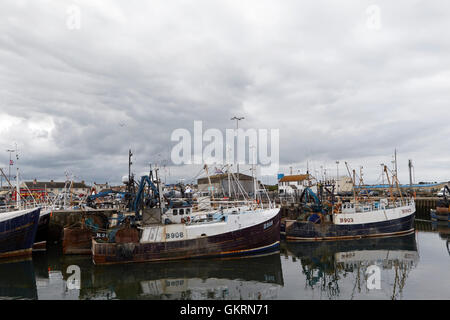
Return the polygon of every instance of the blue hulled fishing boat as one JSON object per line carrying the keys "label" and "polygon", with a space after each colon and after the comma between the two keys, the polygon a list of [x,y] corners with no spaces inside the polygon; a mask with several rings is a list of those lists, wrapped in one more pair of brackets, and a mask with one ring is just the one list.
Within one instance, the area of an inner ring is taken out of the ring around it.
{"label": "blue hulled fishing boat", "polygon": [[[408,234],[414,232],[414,222],[416,209],[414,197],[403,197],[396,174],[394,172],[391,183],[396,185],[400,198],[396,198],[393,191],[393,186],[389,187],[390,194],[390,198],[381,198],[378,200],[373,200],[368,197],[357,196],[355,190],[355,177],[352,178],[353,186],[354,199],[349,201],[342,201],[332,202],[329,210],[325,210],[317,197],[315,197],[317,205],[312,212],[302,218],[298,218],[295,220],[285,220],[285,233],[287,241],[330,241],[356,239],[376,237],[388,237]],[[390,185],[388,169],[384,166],[385,172]],[[351,177],[350,170],[347,168]]]}
{"label": "blue hulled fishing boat", "polygon": [[25,210],[4,212],[0,213],[0,259],[15,256],[30,255],[32,251],[32,247],[35,240],[39,222],[41,208],[34,208]]}

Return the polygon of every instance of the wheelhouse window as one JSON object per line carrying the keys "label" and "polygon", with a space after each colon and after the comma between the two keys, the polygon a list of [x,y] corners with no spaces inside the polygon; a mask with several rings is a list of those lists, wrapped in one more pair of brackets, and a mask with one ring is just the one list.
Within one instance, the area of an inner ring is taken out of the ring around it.
{"label": "wheelhouse window", "polygon": [[184,209],[179,209],[179,214],[182,215],[184,214]]}
{"label": "wheelhouse window", "polygon": [[178,215],[178,209],[173,209],[173,215]]}

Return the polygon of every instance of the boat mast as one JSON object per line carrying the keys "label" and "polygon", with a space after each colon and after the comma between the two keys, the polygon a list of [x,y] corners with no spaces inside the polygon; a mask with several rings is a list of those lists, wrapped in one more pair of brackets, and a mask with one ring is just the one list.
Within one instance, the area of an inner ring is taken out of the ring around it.
{"label": "boat mast", "polygon": [[13,190],[13,187],[10,181],[2,169],[0,167],[0,172],[5,179],[8,184],[9,184],[11,190],[12,188]]}
{"label": "boat mast", "polygon": [[229,165],[227,163],[227,170],[228,186],[228,192],[229,200],[231,200],[231,184],[230,169]]}
{"label": "boat mast", "polygon": [[19,169],[17,166],[16,183],[16,201],[17,207],[20,211],[21,207],[21,200],[20,193],[19,176]]}
{"label": "boat mast", "polygon": [[20,210],[21,208],[21,198],[20,193],[19,176],[18,158],[17,149],[17,145],[16,147],[16,165],[17,163],[16,172],[17,170],[16,177],[16,204],[18,209]]}
{"label": "boat mast", "polygon": [[255,156],[256,152],[255,150],[255,146],[251,146],[253,147],[249,147],[253,150],[252,157],[252,173],[254,188],[254,197],[255,203],[257,200],[257,187],[255,167]]}
{"label": "boat mast", "polygon": [[73,189],[73,174],[72,177],[69,189],[70,199],[70,206],[74,205],[73,204],[72,187]]}
{"label": "boat mast", "polygon": [[[157,184],[158,191],[159,197],[160,209],[161,215],[164,211],[165,207],[165,202],[163,196],[163,190],[161,181],[158,175],[159,168],[155,164],[155,176]],[[150,186],[149,187],[150,189]]]}
{"label": "boat mast", "polygon": [[215,201],[214,196],[214,192],[212,191],[214,191],[212,186],[210,177],[208,171],[208,167],[206,163],[204,166],[204,170],[205,169],[208,180],[209,185],[211,193],[212,201]]}
{"label": "boat mast", "polygon": [[[234,117],[230,119],[232,120],[236,120],[236,137],[238,137],[239,129],[239,121],[243,120],[244,119],[246,118],[242,117],[238,117],[234,116]],[[238,182],[239,180],[239,159],[237,159],[237,170]]]}
{"label": "boat mast", "polygon": [[403,196],[400,188],[398,179],[396,175],[395,176],[395,180],[397,189],[400,195],[400,197],[402,205],[403,205]]}
{"label": "boat mast", "polygon": [[398,173],[397,160],[397,150],[395,149],[394,157],[395,169],[395,175],[396,177]]}
{"label": "boat mast", "polygon": [[133,194],[134,196],[133,184],[134,182],[131,173],[132,158],[133,154],[131,151],[131,149],[129,149],[129,159],[128,164],[129,168],[128,181],[127,187],[128,199],[128,208],[130,212],[134,209],[132,209],[132,204],[133,200],[131,195]]}
{"label": "boat mast", "polygon": [[356,197],[355,186],[355,170],[353,170],[353,177],[352,174],[350,172],[348,165],[348,164],[349,163],[345,162],[346,167],[350,178],[351,178],[353,187],[352,190],[353,188],[353,194],[355,203],[355,205],[357,201]]}
{"label": "boat mast", "polygon": [[388,170],[388,169],[386,165],[384,167],[384,171],[386,175],[388,184],[389,186],[389,190],[391,197],[392,202],[394,199],[392,187],[389,177]]}

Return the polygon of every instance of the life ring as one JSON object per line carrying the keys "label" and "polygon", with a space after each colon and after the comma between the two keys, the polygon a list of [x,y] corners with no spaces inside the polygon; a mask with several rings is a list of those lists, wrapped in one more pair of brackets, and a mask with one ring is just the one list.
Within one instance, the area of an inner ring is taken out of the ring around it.
{"label": "life ring", "polygon": [[190,219],[191,220],[189,215],[187,218],[187,222],[190,223]]}

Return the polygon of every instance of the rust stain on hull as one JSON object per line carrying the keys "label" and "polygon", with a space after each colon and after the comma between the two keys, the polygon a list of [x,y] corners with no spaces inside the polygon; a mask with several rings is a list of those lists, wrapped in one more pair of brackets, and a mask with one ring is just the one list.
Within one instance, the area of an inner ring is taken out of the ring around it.
{"label": "rust stain on hull", "polygon": [[91,254],[92,232],[90,229],[78,227],[72,228],[64,228],[63,243],[63,254]]}

